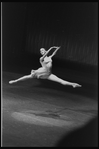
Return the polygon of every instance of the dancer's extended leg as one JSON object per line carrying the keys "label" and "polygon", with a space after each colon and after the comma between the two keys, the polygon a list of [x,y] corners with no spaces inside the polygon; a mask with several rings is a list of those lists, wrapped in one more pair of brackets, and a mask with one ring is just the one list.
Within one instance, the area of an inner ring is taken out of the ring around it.
{"label": "dancer's extended leg", "polygon": [[10,84],[15,83],[19,81],[22,81],[33,78],[34,77],[30,74],[31,75],[27,75],[15,80],[9,81]]}
{"label": "dancer's extended leg", "polygon": [[69,85],[75,87],[73,88],[77,87],[81,87],[82,86],[76,83],[69,82],[62,79],[53,74],[51,74],[48,78],[48,80],[54,81],[62,84],[63,85]]}

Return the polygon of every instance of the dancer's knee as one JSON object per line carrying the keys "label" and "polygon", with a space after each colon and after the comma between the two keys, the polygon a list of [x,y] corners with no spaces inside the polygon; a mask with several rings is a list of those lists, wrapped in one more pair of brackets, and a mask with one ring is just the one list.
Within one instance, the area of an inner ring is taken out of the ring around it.
{"label": "dancer's knee", "polygon": [[61,84],[64,85],[66,84],[65,81],[60,81]]}
{"label": "dancer's knee", "polygon": [[35,72],[35,70],[31,70],[31,74],[34,74]]}
{"label": "dancer's knee", "polygon": [[30,74],[30,78],[35,78],[35,72],[33,72]]}

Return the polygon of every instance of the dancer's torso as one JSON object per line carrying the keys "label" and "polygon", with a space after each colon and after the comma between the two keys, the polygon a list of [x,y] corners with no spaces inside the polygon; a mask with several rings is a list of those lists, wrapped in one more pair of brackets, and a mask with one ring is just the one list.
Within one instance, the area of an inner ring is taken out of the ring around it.
{"label": "dancer's torso", "polygon": [[47,78],[51,73],[52,63],[52,59],[50,57],[46,57],[45,56],[44,61],[41,62],[40,60],[40,62],[42,67],[40,67],[40,68],[36,70],[36,76],[43,78]]}
{"label": "dancer's torso", "polygon": [[51,69],[52,65],[52,59],[49,57],[45,57],[43,62],[40,62],[43,68],[44,67],[46,69]]}

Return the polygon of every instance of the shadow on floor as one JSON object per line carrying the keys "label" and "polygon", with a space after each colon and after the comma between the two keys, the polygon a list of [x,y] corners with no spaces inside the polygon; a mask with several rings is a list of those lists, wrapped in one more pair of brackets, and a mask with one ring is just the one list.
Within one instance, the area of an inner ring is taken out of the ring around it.
{"label": "shadow on floor", "polygon": [[97,117],[93,119],[89,122],[89,123],[82,128],[80,128],[76,130],[75,130],[69,134],[63,137],[56,145],[56,147],[98,147],[98,119]]}

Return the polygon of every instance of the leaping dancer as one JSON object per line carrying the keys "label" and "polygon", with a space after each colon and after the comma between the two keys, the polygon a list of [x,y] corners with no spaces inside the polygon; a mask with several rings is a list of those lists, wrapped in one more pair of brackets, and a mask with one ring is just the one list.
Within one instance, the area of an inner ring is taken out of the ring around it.
{"label": "leaping dancer", "polygon": [[[18,79],[9,81],[10,84],[16,83],[16,82],[25,80],[35,78],[40,79],[38,78],[42,79],[46,79],[57,82],[63,85],[67,85],[71,86],[75,88],[76,87],[80,87],[82,86],[76,83],[66,81],[62,79],[51,73],[52,63],[52,58],[60,48],[61,47],[52,46],[54,47],[52,47],[48,50],[47,51],[43,48],[40,49],[40,52],[42,56],[41,55],[40,62],[42,67],[41,67],[36,70],[31,70],[31,74],[30,75],[26,75]],[[47,57],[48,53],[54,48],[56,49],[53,53],[52,55],[48,56]]]}

